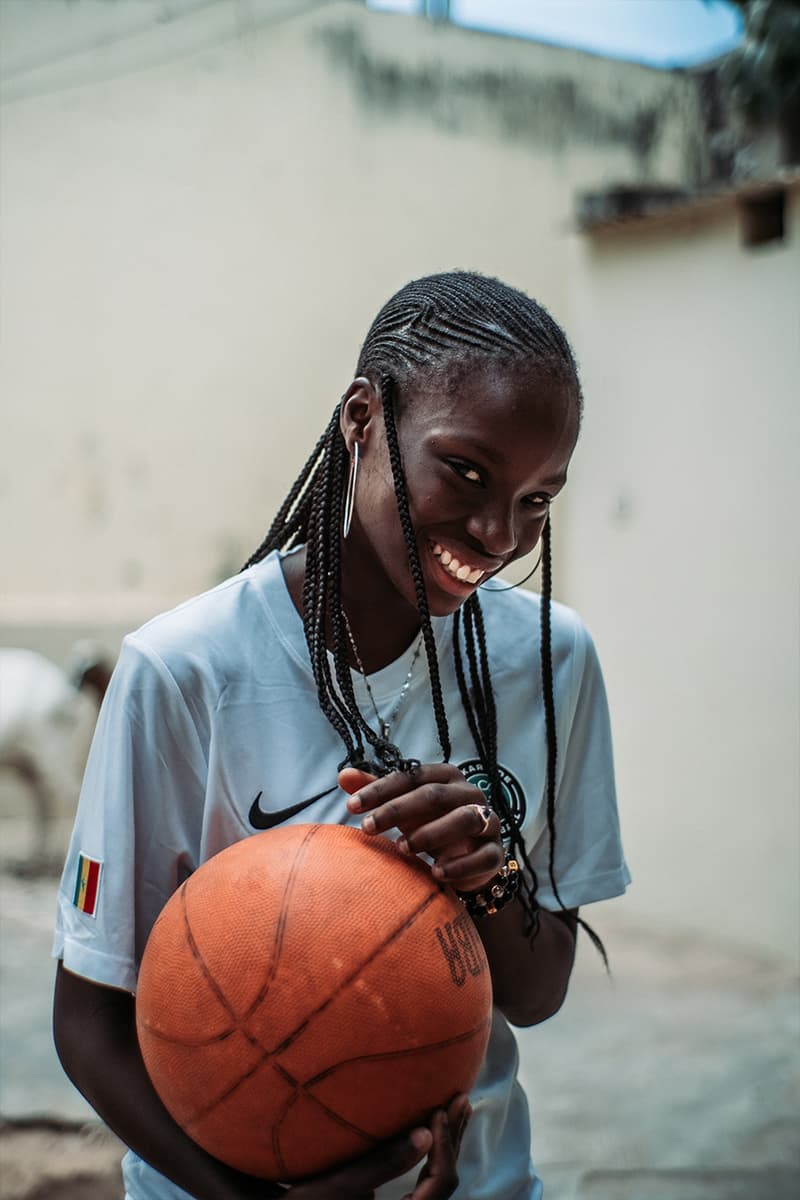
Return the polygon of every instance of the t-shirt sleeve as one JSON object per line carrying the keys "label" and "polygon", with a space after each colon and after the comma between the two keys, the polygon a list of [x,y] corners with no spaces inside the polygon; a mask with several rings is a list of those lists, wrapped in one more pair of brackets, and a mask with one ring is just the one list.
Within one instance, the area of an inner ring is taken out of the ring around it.
{"label": "t-shirt sleeve", "polygon": [[100,714],[86,769],[75,824],[59,891],[53,952],[72,972],[107,985],[135,991],[139,963],[150,928],[168,897],[199,863],[207,755],[177,682],[158,655],[134,635],[126,638]]}
{"label": "t-shirt sleeve", "polygon": [[[623,894],[631,879],[623,853],[617,807],[610,721],[604,681],[594,644],[583,624],[576,622],[568,688],[560,699],[561,711],[557,712],[558,754],[555,829],[554,873],[558,894],[565,908],[573,908]],[[561,908],[551,883],[549,868],[550,839],[546,824],[530,856],[537,872],[538,884],[537,899],[543,907],[555,910]]]}

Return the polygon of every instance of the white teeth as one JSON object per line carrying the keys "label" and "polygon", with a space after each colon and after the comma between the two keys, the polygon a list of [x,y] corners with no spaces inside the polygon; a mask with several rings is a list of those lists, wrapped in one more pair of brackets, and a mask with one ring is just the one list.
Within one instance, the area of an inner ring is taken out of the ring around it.
{"label": "white teeth", "polygon": [[467,564],[463,564],[449,551],[445,549],[438,543],[432,543],[433,552],[448,574],[462,582],[476,585],[485,573],[479,568],[470,568]]}

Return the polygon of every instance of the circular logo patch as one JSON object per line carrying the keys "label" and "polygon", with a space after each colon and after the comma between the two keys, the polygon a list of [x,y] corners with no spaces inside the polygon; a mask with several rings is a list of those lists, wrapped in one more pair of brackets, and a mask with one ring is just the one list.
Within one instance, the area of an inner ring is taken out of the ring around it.
{"label": "circular logo patch", "polygon": [[[521,827],[527,812],[525,796],[521,786],[512,773],[499,763],[498,770],[504,800],[517,825]],[[488,802],[490,798],[490,780],[483,763],[476,758],[457,765],[467,782],[480,789]],[[503,839],[508,842],[511,832],[507,819],[503,814],[499,814],[501,819],[501,828]]]}

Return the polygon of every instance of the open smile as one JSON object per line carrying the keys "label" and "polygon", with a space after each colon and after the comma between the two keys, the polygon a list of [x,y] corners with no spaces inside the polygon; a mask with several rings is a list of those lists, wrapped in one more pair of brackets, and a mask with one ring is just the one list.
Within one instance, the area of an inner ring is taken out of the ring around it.
{"label": "open smile", "polygon": [[479,585],[491,572],[476,564],[460,559],[454,551],[436,542],[431,542],[431,547],[433,554],[443,571],[454,581],[468,588],[472,588]]}

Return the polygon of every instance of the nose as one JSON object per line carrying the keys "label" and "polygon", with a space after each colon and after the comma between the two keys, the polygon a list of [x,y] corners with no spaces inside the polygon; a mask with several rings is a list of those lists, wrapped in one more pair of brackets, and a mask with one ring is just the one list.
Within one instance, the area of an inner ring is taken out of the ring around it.
{"label": "nose", "polygon": [[512,507],[498,503],[492,504],[487,503],[471,513],[467,521],[467,531],[472,538],[480,544],[487,556],[498,558],[506,558],[516,550],[518,541]]}

